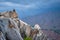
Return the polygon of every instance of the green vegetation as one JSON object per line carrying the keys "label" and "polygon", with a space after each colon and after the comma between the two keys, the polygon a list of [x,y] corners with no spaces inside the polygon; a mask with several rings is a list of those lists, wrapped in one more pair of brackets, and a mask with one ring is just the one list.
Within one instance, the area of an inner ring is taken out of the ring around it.
{"label": "green vegetation", "polygon": [[30,37],[25,37],[24,40],[32,40],[32,38]]}

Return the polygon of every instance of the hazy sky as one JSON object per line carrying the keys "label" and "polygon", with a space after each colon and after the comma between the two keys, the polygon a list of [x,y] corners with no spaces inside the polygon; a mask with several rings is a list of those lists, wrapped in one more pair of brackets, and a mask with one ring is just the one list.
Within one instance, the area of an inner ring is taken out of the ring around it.
{"label": "hazy sky", "polygon": [[0,12],[11,10],[16,9],[17,12],[20,18],[22,18],[30,16],[38,15],[40,12],[40,14],[51,11],[52,12],[60,11],[60,0],[0,0]]}

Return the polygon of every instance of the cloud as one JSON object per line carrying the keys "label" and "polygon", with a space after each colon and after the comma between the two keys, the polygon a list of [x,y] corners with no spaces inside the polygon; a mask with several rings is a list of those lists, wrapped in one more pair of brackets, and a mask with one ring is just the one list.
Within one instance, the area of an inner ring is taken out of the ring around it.
{"label": "cloud", "polygon": [[[50,7],[50,4],[53,4],[54,2],[58,2],[57,0],[54,1],[54,0],[49,0],[48,2],[47,0],[40,0],[40,1],[37,1],[29,4],[18,4],[18,3],[13,3],[13,2],[0,2],[0,8],[2,7],[3,8],[4,7],[20,8],[20,9],[32,9],[33,8],[33,9],[38,9],[38,8],[47,8]],[[59,2],[60,2],[60,1]]]}
{"label": "cloud", "polygon": [[34,8],[34,5],[26,5],[20,4],[9,2],[0,2],[0,7],[6,7],[4,6],[10,7],[14,7],[25,8]]}

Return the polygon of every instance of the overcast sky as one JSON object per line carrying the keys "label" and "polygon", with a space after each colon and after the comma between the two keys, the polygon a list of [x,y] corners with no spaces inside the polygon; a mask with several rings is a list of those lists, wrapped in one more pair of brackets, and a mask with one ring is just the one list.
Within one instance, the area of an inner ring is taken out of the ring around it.
{"label": "overcast sky", "polygon": [[4,11],[16,9],[17,12],[20,18],[29,17],[27,16],[32,16],[43,13],[51,11],[56,12],[56,11],[60,11],[60,0],[0,0],[0,12],[3,12]]}

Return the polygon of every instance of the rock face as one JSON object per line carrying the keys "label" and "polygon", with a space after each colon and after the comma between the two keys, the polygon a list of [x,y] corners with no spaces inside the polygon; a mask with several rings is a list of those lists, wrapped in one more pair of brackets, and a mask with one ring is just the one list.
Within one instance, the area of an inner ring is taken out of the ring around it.
{"label": "rock face", "polygon": [[35,36],[33,40],[49,40],[45,34],[41,32],[39,33]]}
{"label": "rock face", "polygon": [[[2,33],[3,33],[6,40],[23,40],[23,38],[21,36],[19,28],[17,24],[18,24],[17,20],[18,20],[17,16],[18,17],[14,9],[13,11],[5,12],[0,13],[0,29]],[[1,40],[3,40],[2,37]]]}
{"label": "rock face", "polygon": [[[12,24],[14,22],[10,23],[11,21],[10,19],[7,19],[7,18],[2,18],[2,19],[0,19],[0,21],[2,21],[2,23],[0,23],[0,27],[2,31],[1,32],[4,34],[5,38],[7,38],[8,40],[23,40],[18,29],[16,28],[17,26],[15,24]],[[10,22],[9,21],[10,21]],[[15,27],[16,26],[16,27]]]}
{"label": "rock face", "polygon": [[20,32],[22,33],[26,32],[25,33],[27,37],[30,36],[30,32],[32,29],[30,25],[26,23],[21,20],[20,21]]}
{"label": "rock face", "polygon": [[0,40],[6,40],[2,32],[0,32]]}
{"label": "rock face", "polygon": [[34,27],[34,29],[38,30],[38,33],[33,35],[33,40],[49,40],[47,37],[42,31],[39,25],[37,23]]}
{"label": "rock face", "polygon": [[0,35],[0,40],[24,40],[22,39],[26,36],[25,35],[28,37],[31,37],[32,39],[33,40],[47,40],[47,38],[45,34],[39,29],[41,29],[39,25],[37,23],[34,27],[33,29],[29,24],[26,24],[28,23],[21,21],[23,20],[19,20],[18,16],[15,10],[11,11],[9,11],[0,13],[0,32],[1,30]]}

